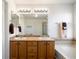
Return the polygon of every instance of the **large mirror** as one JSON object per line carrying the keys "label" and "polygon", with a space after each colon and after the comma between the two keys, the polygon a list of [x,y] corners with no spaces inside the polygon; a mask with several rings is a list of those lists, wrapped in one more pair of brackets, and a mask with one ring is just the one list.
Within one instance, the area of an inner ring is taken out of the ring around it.
{"label": "large mirror", "polygon": [[19,15],[15,14],[17,15],[13,14],[12,17],[12,24],[13,22],[16,29],[15,32],[16,30],[16,36],[24,36],[28,37],[29,36],[40,37],[43,36],[41,37],[45,36],[44,37],[47,36],[48,36],[48,31],[47,33],[48,29],[48,15],[46,14],[17,14]]}

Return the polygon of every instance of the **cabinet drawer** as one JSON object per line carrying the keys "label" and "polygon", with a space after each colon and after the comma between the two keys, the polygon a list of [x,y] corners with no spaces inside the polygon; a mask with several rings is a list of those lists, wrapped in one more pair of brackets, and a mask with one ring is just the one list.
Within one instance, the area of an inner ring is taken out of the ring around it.
{"label": "cabinet drawer", "polygon": [[47,57],[47,59],[55,59],[57,58],[51,57]]}
{"label": "cabinet drawer", "polygon": [[37,56],[37,53],[28,53],[28,56]]}
{"label": "cabinet drawer", "polygon": [[38,57],[38,59],[46,59],[46,57]]}
{"label": "cabinet drawer", "polygon": [[35,47],[31,46],[33,47],[28,47],[28,56],[37,56],[37,47]]}
{"label": "cabinet drawer", "polygon": [[28,46],[37,46],[37,42],[35,41],[29,41],[31,42],[27,42]]}
{"label": "cabinet drawer", "polygon": [[12,59],[17,59],[19,58],[13,57],[9,58]]}
{"label": "cabinet drawer", "polygon": [[19,57],[19,59],[26,59],[26,57]]}
{"label": "cabinet drawer", "polygon": [[28,59],[37,59],[37,57],[35,56],[28,56]]}
{"label": "cabinet drawer", "polygon": [[36,52],[37,54],[37,47],[35,47],[31,46],[33,47],[28,47],[28,53],[34,52],[35,53]]}

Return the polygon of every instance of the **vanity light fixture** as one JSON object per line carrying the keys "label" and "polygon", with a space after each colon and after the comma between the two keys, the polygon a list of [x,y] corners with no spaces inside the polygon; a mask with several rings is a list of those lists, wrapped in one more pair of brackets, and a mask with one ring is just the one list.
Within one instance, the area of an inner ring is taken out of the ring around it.
{"label": "vanity light fixture", "polygon": [[34,10],[35,13],[47,13],[47,10]]}
{"label": "vanity light fixture", "polygon": [[22,9],[18,9],[17,12],[20,13],[24,13],[28,14],[26,13],[31,14],[29,13],[34,14],[47,14],[48,13],[48,9],[46,8],[36,8],[32,9],[30,8],[31,9],[23,8]]}
{"label": "vanity light fixture", "polygon": [[21,8],[18,12],[26,13],[30,13],[32,11],[29,9],[22,9],[21,11]]}

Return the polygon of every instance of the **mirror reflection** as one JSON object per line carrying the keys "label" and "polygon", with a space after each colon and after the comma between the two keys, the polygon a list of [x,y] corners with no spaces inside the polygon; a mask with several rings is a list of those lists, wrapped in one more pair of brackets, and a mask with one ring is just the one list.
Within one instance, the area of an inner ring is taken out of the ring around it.
{"label": "mirror reflection", "polygon": [[48,36],[48,31],[47,33],[48,28],[47,30],[48,19],[48,15],[46,14],[22,14],[16,15],[18,14],[12,14],[12,18],[11,22],[14,23],[15,29],[17,30],[15,30],[17,35],[15,36],[24,36],[29,37],[27,36],[31,36],[35,37],[33,36],[38,37],[42,37],[40,36],[44,37],[42,36]]}

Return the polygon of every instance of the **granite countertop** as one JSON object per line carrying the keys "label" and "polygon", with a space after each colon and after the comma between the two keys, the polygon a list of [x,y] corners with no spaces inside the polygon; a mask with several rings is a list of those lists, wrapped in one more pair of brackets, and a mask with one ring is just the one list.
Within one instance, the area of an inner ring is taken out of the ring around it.
{"label": "granite countertop", "polygon": [[54,39],[47,37],[14,37],[10,38],[10,41],[54,41]]}
{"label": "granite countertop", "polygon": [[63,44],[58,43],[58,45],[56,42],[55,47],[56,51],[60,53],[65,59],[76,59],[76,44],[72,44],[70,43],[71,44],[67,43],[68,44],[64,43],[66,44],[62,43]]}

